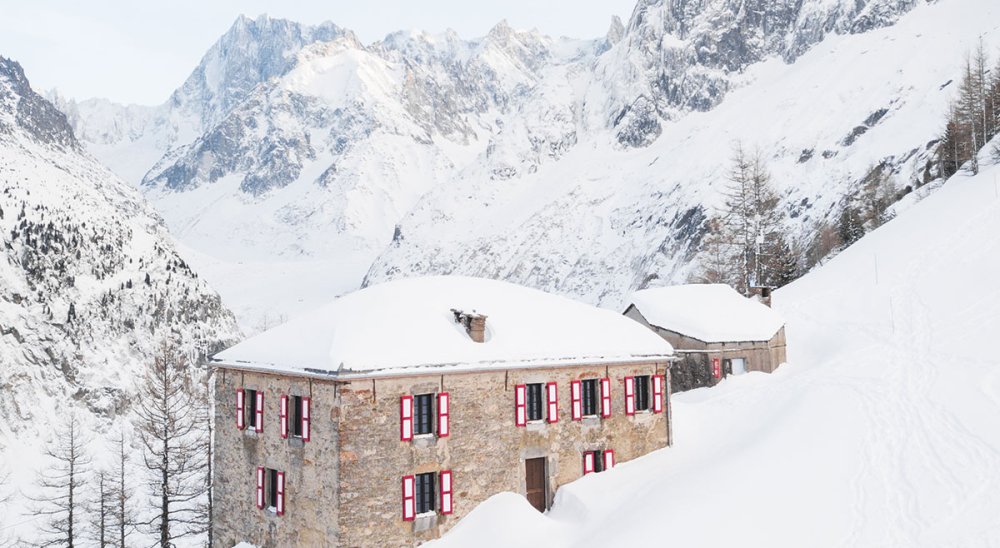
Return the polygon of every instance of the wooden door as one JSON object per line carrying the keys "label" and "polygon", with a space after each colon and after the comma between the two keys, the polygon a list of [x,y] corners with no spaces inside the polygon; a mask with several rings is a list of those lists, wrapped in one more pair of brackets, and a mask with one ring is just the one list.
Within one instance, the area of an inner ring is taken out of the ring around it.
{"label": "wooden door", "polygon": [[526,497],[530,504],[543,513],[546,509],[546,459],[542,458],[525,459]]}

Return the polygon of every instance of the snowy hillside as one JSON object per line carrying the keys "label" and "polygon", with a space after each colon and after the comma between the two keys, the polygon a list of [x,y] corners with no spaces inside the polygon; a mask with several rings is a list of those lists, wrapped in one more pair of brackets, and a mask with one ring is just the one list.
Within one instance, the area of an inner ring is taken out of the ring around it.
{"label": "snowy hillside", "polygon": [[924,171],[928,142],[937,137],[953,88],[939,88],[955,76],[963,55],[978,32],[992,31],[989,17],[966,17],[973,8],[995,9],[986,2],[900,0],[775,2],[673,2],[641,0],[627,24],[614,19],[606,36],[595,40],[556,39],[501,23],[480,39],[402,31],[368,46],[333,24],[312,28],[264,17],[240,20],[219,40],[185,84],[136,137],[105,138],[138,123],[99,103],[67,106],[89,149],[145,192],[187,250],[184,255],[214,283],[250,331],[272,323],[268,315],[291,315],[361,284],[413,273],[467,273],[499,277],[617,307],[623,294],[652,280],[685,281],[707,217],[711,217],[734,138],[765,151],[786,194],[784,206],[792,238],[808,243],[820,221],[876,163],[885,161],[903,187]]}
{"label": "snowy hillside", "polygon": [[728,379],[715,388],[694,390],[673,397],[675,445],[561,488],[548,515],[537,514],[522,497],[507,493],[486,501],[435,546],[637,546],[656,538],[677,546],[998,546],[1000,535],[1000,360],[983,346],[1000,332],[1000,292],[995,281],[1000,275],[1000,166],[992,165],[975,177],[956,175],[941,190],[866,237],[827,264],[775,294],[775,304],[788,319],[789,363],[771,375],[753,373]]}
{"label": "snowy hillside", "polygon": [[[104,431],[114,418],[129,415],[138,373],[147,366],[158,343],[168,334],[182,335],[192,356],[212,352],[240,337],[234,318],[218,297],[177,252],[164,224],[137,192],[84,152],[62,113],[32,90],[18,63],[0,57],[0,315],[0,463],[17,467],[14,486],[29,486],[39,453],[37,446],[73,410],[91,431]],[[19,515],[0,515],[0,530]]]}

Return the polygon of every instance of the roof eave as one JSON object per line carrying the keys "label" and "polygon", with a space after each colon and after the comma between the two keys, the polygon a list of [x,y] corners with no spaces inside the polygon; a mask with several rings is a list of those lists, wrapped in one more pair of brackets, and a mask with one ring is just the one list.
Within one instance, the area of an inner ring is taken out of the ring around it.
{"label": "roof eave", "polygon": [[442,374],[499,371],[515,369],[551,369],[600,365],[621,365],[651,363],[663,363],[667,366],[681,359],[671,353],[622,357],[524,361],[476,363],[472,364],[450,363],[419,365],[363,371],[340,369],[334,371],[311,368],[298,368],[231,360],[212,360],[211,367],[335,381],[348,381],[381,378],[394,378]]}

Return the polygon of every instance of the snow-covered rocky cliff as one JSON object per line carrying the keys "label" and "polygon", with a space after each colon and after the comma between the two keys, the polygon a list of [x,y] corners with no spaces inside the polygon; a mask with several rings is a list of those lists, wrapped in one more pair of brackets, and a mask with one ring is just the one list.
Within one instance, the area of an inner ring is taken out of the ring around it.
{"label": "snow-covered rocky cliff", "polygon": [[[962,58],[981,33],[989,46],[998,40],[989,16],[998,9],[985,0],[760,1],[704,0],[641,0],[627,24],[614,19],[605,38],[574,40],[515,30],[502,21],[483,38],[464,40],[454,33],[399,32],[367,46],[334,24],[313,28],[265,17],[238,20],[166,105],[151,125],[136,138],[101,140],[107,120],[81,102],[73,119],[91,151],[140,187],[184,245],[184,254],[216,285],[247,327],[255,329],[365,283],[419,273],[459,273],[492,276],[573,295],[614,308],[628,291],[649,284],[687,279],[708,218],[716,214],[734,141],[761,150],[776,179],[789,238],[804,248],[875,166],[893,176],[896,189],[920,186],[935,175],[926,168],[942,126]],[[119,158],[153,158],[145,171],[122,167]]]}
{"label": "snow-covered rocky cliff", "polygon": [[[0,57],[0,365],[0,462],[33,465],[30,448],[72,410],[95,428],[129,412],[139,373],[147,366],[158,343],[168,334],[182,335],[192,356],[216,351],[240,336],[233,316],[209,287],[178,254],[163,222],[137,192],[84,151],[63,114],[33,90],[17,62]],[[30,468],[18,469],[17,482],[31,481]]]}

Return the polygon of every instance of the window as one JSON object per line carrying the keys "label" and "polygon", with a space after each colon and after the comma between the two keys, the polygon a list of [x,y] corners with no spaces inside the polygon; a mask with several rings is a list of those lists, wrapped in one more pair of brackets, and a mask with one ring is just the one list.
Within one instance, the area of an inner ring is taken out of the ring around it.
{"label": "window", "polygon": [[258,394],[257,390],[251,389],[245,389],[244,391],[245,411],[246,409],[245,422],[247,425],[257,431],[258,425],[257,421],[258,413]]}
{"label": "window", "polygon": [[533,384],[527,384],[527,419],[530,421],[541,421],[543,418],[542,414],[543,404],[543,386],[540,382]]}
{"label": "window", "polygon": [[276,470],[258,466],[256,476],[256,504],[259,509],[268,509],[280,516],[285,514],[285,473]]}
{"label": "window", "polygon": [[592,473],[598,473],[615,467],[615,458],[613,449],[607,449],[602,451],[600,450],[588,451],[583,454],[583,471],[584,475]]}
{"label": "window", "polygon": [[584,416],[597,416],[600,408],[600,396],[598,383],[598,379],[587,379],[582,381],[582,404]]}
{"label": "window", "polygon": [[416,474],[416,487],[415,491],[416,505],[416,513],[419,514],[436,511],[435,482],[437,474],[433,473]]}
{"label": "window", "polygon": [[291,416],[292,436],[298,438],[303,437],[303,415],[302,411],[303,407],[303,398],[300,396],[291,396]]}
{"label": "window", "polygon": [[[443,470],[438,473],[429,473],[402,476],[402,520],[407,521],[414,521],[418,515],[439,512],[444,515],[451,514],[453,510],[453,475],[451,470]],[[439,492],[436,497],[436,487],[439,487]]]}
{"label": "window", "polygon": [[415,415],[414,434],[419,435],[433,433],[434,422],[433,419],[433,394],[423,394],[414,396]]}
{"label": "window", "polygon": [[650,376],[636,376],[634,379],[635,401],[635,409],[638,411],[645,411],[650,409],[649,386]]}

